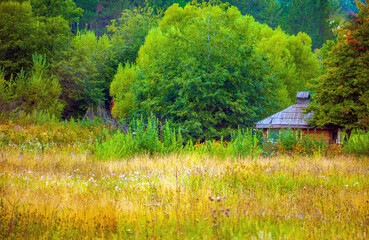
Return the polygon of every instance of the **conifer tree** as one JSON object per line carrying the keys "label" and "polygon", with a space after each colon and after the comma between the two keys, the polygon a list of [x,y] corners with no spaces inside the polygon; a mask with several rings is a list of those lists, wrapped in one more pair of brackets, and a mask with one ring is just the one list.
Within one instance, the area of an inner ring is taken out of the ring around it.
{"label": "conifer tree", "polygon": [[360,10],[359,14],[353,14],[352,18],[339,31],[339,40],[332,48],[325,60],[325,73],[318,79],[313,87],[315,94],[315,102],[308,107],[306,111],[314,111],[314,119],[309,123],[322,127],[329,125],[341,126],[348,129],[357,128],[369,128],[369,12],[368,5],[357,0],[357,5]]}

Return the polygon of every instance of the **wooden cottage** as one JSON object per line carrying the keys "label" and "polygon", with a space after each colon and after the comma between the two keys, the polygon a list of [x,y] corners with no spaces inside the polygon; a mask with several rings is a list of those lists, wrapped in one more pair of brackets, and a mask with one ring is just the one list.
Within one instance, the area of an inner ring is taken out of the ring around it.
{"label": "wooden cottage", "polygon": [[273,141],[277,140],[280,132],[284,129],[292,128],[293,129],[300,129],[303,135],[309,134],[312,137],[318,138],[322,138],[326,141],[332,144],[341,142],[341,130],[337,128],[333,127],[328,127],[323,129],[316,127],[312,127],[307,124],[308,120],[313,118],[313,112],[306,114],[303,113],[305,108],[308,106],[310,99],[310,92],[298,92],[296,96],[297,98],[297,103],[279,112],[260,121],[256,123],[256,128],[263,130],[264,135]]}

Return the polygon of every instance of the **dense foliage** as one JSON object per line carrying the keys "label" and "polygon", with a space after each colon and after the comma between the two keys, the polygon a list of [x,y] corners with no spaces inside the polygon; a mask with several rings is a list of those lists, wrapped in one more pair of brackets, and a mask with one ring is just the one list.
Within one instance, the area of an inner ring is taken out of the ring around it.
{"label": "dense foliage", "polygon": [[229,129],[238,126],[249,126],[261,116],[266,116],[272,107],[274,97],[271,88],[277,88],[272,78],[267,77],[268,68],[261,56],[256,53],[252,46],[252,36],[255,31],[250,23],[251,18],[243,17],[235,8],[223,9],[219,6],[204,5],[200,7],[188,4],[184,9],[174,5],[166,11],[159,28],[151,31],[139,53],[137,63],[139,67],[139,77],[137,83],[132,86],[135,94],[133,110],[135,114],[148,114],[152,112],[159,117],[172,119],[176,123],[181,122],[185,131],[195,139],[211,138],[229,134]]}
{"label": "dense foliage", "polygon": [[[204,139],[228,135],[239,126],[252,126],[254,121],[288,106],[295,102],[296,91],[307,90],[307,84],[324,72],[325,79],[333,62],[330,51],[348,54],[356,48],[362,52],[359,63],[365,67],[366,61],[362,45],[354,46],[356,41],[365,44],[358,34],[365,36],[366,32],[357,33],[365,24],[365,16],[355,18],[356,6],[349,1],[321,0],[302,1],[298,0],[282,1],[264,0],[246,1],[230,0],[228,4],[220,1],[193,1],[187,0],[149,1],[137,0],[112,1],[56,0],[2,0],[0,4],[0,110],[8,116],[23,112],[45,111],[67,119],[71,117],[82,118],[87,109],[102,105],[108,109],[112,107],[112,114],[121,120],[155,113],[161,120],[170,119],[184,130],[184,135]],[[367,127],[365,94],[358,98],[353,97],[349,107],[361,112],[355,123],[343,124],[347,127]],[[365,80],[365,71],[356,70],[350,65],[356,57],[355,53],[337,59],[338,64],[345,63],[346,76],[362,75]],[[342,36],[347,32],[350,38],[351,49],[340,41],[336,44],[333,28],[341,23],[338,33]],[[42,71],[36,74],[35,59],[42,57]],[[366,90],[366,82],[359,80],[363,83],[350,88]],[[351,26],[343,27],[348,16],[351,21]],[[315,54],[311,50],[324,44]],[[110,105],[114,96],[114,107]],[[327,89],[335,84],[327,84]],[[337,104],[329,110],[337,109]],[[339,122],[340,117],[333,116]]]}
{"label": "dense foliage", "polygon": [[313,41],[313,49],[321,47],[325,41],[335,39],[335,35],[332,30],[337,26],[340,20],[341,16],[339,16],[339,8],[338,1],[334,0],[291,0],[287,1],[281,1],[283,11],[281,15],[282,20],[281,25],[285,31],[291,34],[296,34],[299,32],[307,32]]}
{"label": "dense foliage", "polygon": [[60,80],[63,90],[61,98],[66,104],[66,108],[64,112],[65,117],[75,116],[76,117],[83,115],[89,106],[95,106],[105,101],[108,94],[104,92],[108,87],[110,76],[114,71],[111,67],[110,62],[112,58],[111,45],[111,41],[106,35],[102,36],[98,39],[94,32],[88,31],[84,33],[80,32],[71,39],[68,49],[62,53],[62,60],[56,63],[52,67],[52,71]]}
{"label": "dense foliage", "polygon": [[[239,9],[242,14],[247,14],[252,16],[259,22],[268,24],[270,27],[275,28],[279,26],[290,34],[296,34],[301,31],[309,34],[313,41],[313,48],[320,48],[326,40],[336,38],[332,33],[332,28],[348,16],[348,12],[357,10],[352,1],[340,0],[311,0],[307,1],[295,0],[282,1],[270,0],[255,0],[251,1],[237,0],[223,1],[228,2]],[[105,25],[108,26],[110,20],[118,18],[120,14],[119,9],[132,9],[136,7],[142,7],[146,4],[152,7],[158,12],[162,12],[175,3],[183,7],[193,0],[128,0],[92,1],[76,0],[75,3],[86,11],[80,22],[82,28],[86,27],[100,34],[106,33]],[[210,1],[206,0],[205,2],[219,3],[221,1]],[[203,2],[199,0],[196,2]]]}
{"label": "dense foliage", "polygon": [[[21,68],[29,67],[34,49],[34,35],[33,37],[34,29],[34,20],[32,17],[32,13],[30,4],[26,2],[22,4],[17,2],[0,2],[0,64],[5,70],[7,75],[20,71]],[[10,31],[13,34],[9,34]]]}
{"label": "dense foliage", "polygon": [[[251,16],[244,16],[233,6],[204,4],[187,4],[184,8],[174,5],[167,10],[159,23],[159,27],[152,30],[146,38],[145,43],[140,50],[136,65],[120,67],[111,85],[111,93],[115,98],[113,112],[117,118],[154,114],[164,119],[170,119],[182,126],[185,133],[195,139],[211,138],[230,135],[230,130],[240,127],[252,126],[255,121],[282,107],[288,106],[295,97],[297,90],[303,88],[309,79],[316,76],[319,70],[318,61],[311,52],[311,39],[306,35],[289,36],[279,29],[274,31],[265,25],[258,24]],[[280,46],[275,49],[270,46]]]}
{"label": "dense foliage", "polygon": [[156,13],[152,7],[147,6],[142,8],[136,8],[132,10],[128,9],[124,10],[121,15],[118,19],[112,21],[111,24],[107,28],[111,34],[112,48],[113,53],[116,60],[121,63],[131,62],[135,62],[136,58],[137,58],[140,47],[144,44],[145,38],[149,32],[152,28],[157,27],[160,16]]}
{"label": "dense foliage", "polygon": [[14,80],[6,81],[4,72],[0,72],[0,110],[6,112],[10,112],[14,111],[27,113],[40,112],[44,111],[60,118],[64,105],[59,99],[62,90],[60,85],[58,79],[49,74],[49,68],[45,56],[35,54],[33,57],[33,65],[29,73],[25,73],[23,70],[16,76]]}
{"label": "dense foliage", "polygon": [[338,30],[340,38],[331,50],[325,59],[325,73],[318,79],[313,87],[315,91],[315,102],[308,107],[307,111],[315,111],[314,118],[311,124],[321,126],[333,125],[344,127],[348,129],[359,128],[369,128],[369,85],[368,81],[369,77],[369,38],[369,11],[368,6],[360,2],[356,2],[360,11],[357,15],[353,14],[352,18],[345,26]]}
{"label": "dense foliage", "polygon": [[58,53],[65,48],[68,42],[70,34],[69,21],[76,21],[82,10],[75,9],[71,8],[71,10],[76,11],[75,15],[69,15],[74,17],[67,20],[63,18],[63,14],[55,9],[55,12],[51,13],[52,8],[49,13],[45,12],[33,5],[36,1],[29,2],[27,1],[0,1],[0,64],[4,69],[6,74],[6,78],[9,79],[10,75],[19,73],[21,69],[28,70],[32,67],[32,55],[35,53],[42,54],[46,54],[48,61],[58,60]]}

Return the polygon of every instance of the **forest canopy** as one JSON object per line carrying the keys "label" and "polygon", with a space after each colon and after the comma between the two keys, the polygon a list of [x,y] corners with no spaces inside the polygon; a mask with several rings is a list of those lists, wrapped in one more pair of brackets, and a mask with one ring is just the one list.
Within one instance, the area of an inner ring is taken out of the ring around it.
{"label": "forest canopy", "polygon": [[235,7],[224,4],[217,5],[203,3],[201,4],[188,4],[183,8],[176,3],[167,9],[157,28],[153,28],[147,36],[134,65],[119,68],[111,86],[111,92],[115,104],[112,112],[116,118],[147,116],[153,114],[162,119],[169,119],[182,127],[184,132],[194,139],[220,138],[220,136],[229,136],[232,129],[239,127],[251,127],[254,122],[291,103],[298,89],[303,88],[312,77],[316,77],[319,71],[318,60],[311,51],[311,39],[305,34],[290,36],[279,29],[273,30],[266,25],[259,24],[250,16],[245,16]]}
{"label": "forest canopy", "polygon": [[216,138],[229,135],[233,128],[253,126],[254,122],[293,104],[297,91],[310,90],[315,101],[309,109],[316,112],[316,117],[312,123],[321,126],[332,124],[350,128],[367,127],[367,92],[365,48],[366,41],[367,5],[358,1],[356,5],[349,1],[325,0],[291,0],[285,1],[263,0],[247,1],[229,0],[229,4],[214,0],[208,1],[172,0],[168,1],[138,0],[104,0],[100,1],[72,0],[65,1],[25,0],[1,0],[0,5],[0,112],[8,116],[22,112],[49,112],[64,119],[84,117],[87,109],[103,105],[119,121],[127,123],[133,118],[154,114],[162,120],[171,119],[189,137],[196,139]]}

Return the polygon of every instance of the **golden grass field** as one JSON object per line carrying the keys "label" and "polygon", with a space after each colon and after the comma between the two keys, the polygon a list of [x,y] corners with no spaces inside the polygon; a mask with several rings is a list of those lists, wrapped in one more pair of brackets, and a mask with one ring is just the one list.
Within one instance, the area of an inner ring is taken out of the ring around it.
{"label": "golden grass field", "polygon": [[317,156],[311,157],[281,156],[269,158],[245,159],[221,159],[193,154],[158,156],[140,156],[130,159],[100,161],[93,156],[69,151],[47,152],[40,154],[8,150],[0,152],[0,239],[7,239],[369,239],[369,159],[343,155],[329,158]]}

